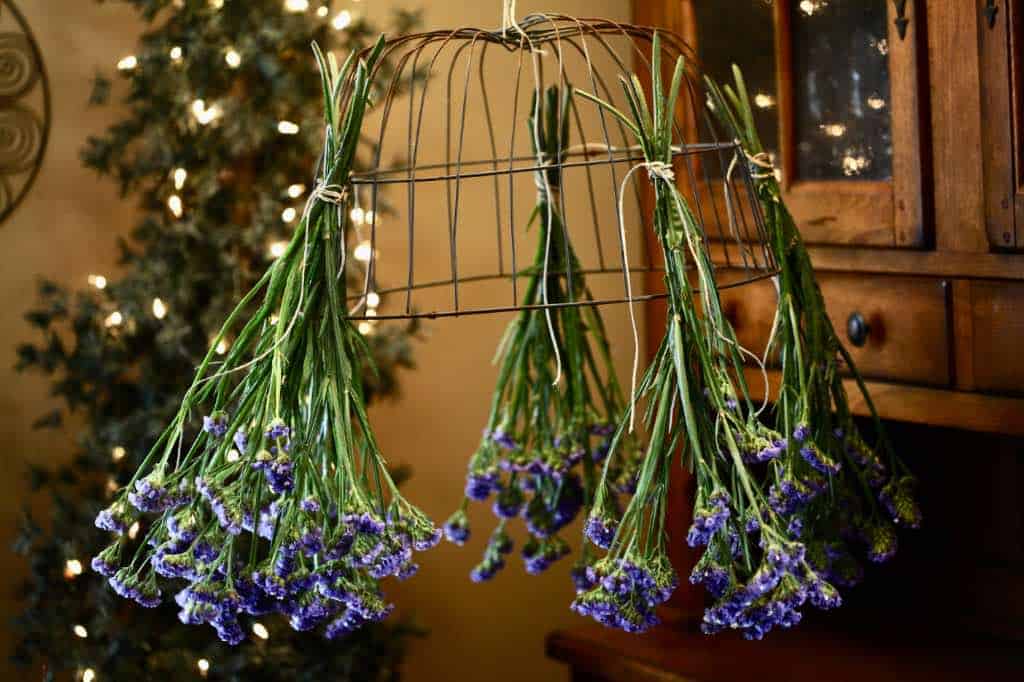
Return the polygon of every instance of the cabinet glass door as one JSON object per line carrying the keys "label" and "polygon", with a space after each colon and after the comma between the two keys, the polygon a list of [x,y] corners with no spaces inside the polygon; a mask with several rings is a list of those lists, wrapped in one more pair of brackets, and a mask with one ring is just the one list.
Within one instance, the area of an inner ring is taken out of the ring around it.
{"label": "cabinet glass door", "polygon": [[688,0],[690,22],[687,38],[695,42],[704,70],[719,79],[729,78],[732,62],[743,68],[752,95],[763,140],[772,153],[790,207],[809,242],[918,248],[927,244],[924,224],[918,76],[919,40],[914,0],[741,0],[725,3],[714,0]]}

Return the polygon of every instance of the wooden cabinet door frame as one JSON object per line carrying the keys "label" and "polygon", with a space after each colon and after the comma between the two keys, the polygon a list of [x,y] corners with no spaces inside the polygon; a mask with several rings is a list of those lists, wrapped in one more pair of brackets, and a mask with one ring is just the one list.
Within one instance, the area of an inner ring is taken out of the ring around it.
{"label": "wooden cabinet door frame", "polygon": [[996,249],[1024,249],[1024,104],[1021,100],[1024,96],[1024,0],[977,0],[981,87],[982,134],[985,194],[985,219],[989,245]]}
{"label": "wooden cabinet door frame", "polygon": [[[884,181],[800,180],[796,170],[792,38],[790,19],[793,7],[800,0],[774,0],[774,10],[782,182],[785,201],[796,219],[806,240],[811,243],[888,247],[922,248],[930,245],[932,235],[927,229],[924,184],[928,162],[921,136],[925,124],[927,95],[923,70],[925,49],[922,1],[908,0],[903,6],[903,16],[898,15],[898,1],[888,2],[888,42],[891,91],[889,101],[893,147],[892,178]],[[898,19],[906,20],[905,33],[901,36]]]}

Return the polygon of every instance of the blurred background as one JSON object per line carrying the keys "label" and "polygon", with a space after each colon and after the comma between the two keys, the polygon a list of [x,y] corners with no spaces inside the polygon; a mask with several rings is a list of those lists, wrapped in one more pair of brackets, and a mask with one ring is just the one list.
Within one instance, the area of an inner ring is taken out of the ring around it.
{"label": "blurred background", "polygon": [[[140,448],[104,438],[102,413],[89,407],[96,383],[106,381],[101,369],[82,370],[74,390],[79,410],[62,414],[58,428],[33,428],[40,419],[53,425],[69,389],[59,384],[66,362],[86,362],[53,350],[53,337],[70,346],[91,336],[45,320],[25,320],[29,309],[73,309],[76,290],[100,297],[99,307],[89,311],[129,352],[153,353],[131,346],[130,299],[160,298],[152,314],[171,327],[151,329],[144,344],[174,344],[190,332],[173,327],[176,311],[196,302],[176,299],[176,292],[117,288],[116,281],[139,260],[123,261],[118,239],[127,238],[155,205],[152,193],[124,181],[134,173],[143,180],[153,169],[110,166],[101,176],[94,167],[111,161],[94,145],[89,169],[80,158],[90,136],[102,136],[112,124],[132,119],[134,103],[118,104],[131,88],[131,72],[146,65],[131,61],[140,50],[140,35],[158,25],[161,13],[184,11],[198,2],[96,2],[76,0],[0,1],[2,29],[25,36],[30,31],[49,80],[49,112],[36,82],[30,105],[41,119],[49,114],[49,139],[32,183],[25,171],[13,183],[0,234],[5,242],[0,284],[4,304],[0,309],[0,446],[0,543],[5,549],[20,539],[26,556],[6,556],[1,606],[4,650],[28,664],[28,680],[53,672],[60,679],[127,679],[129,675],[218,678],[228,668],[247,672],[247,679],[308,679],[304,677],[261,677],[235,654],[197,640],[175,640],[169,632],[182,629],[169,609],[135,624],[130,615],[121,630],[108,625],[120,618],[110,603],[92,604],[94,590],[84,590],[91,547],[70,526],[87,522],[96,509],[86,495],[77,511],[75,485],[62,488],[60,504],[70,508],[51,521],[60,478],[104,473],[108,457],[134,462]],[[418,577],[387,589],[400,609],[392,620],[411,618],[428,633],[410,640],[403,666],[404,680],[565,680],[567,670],[544,656],[544,634],[577,621],[567,608],[572,596],[568,559],[541,576],[526,576],[517,560],[490,584],[470,584],[468,574],[482,550],[491,514],[481,506],[471,512],[479,531],[466,548],[445,543],[424,556]],[[466,460],[478,443],[495,377],[490,361],[508,316],[480,316],[427,323],[400,352],[399,366],[410,349],[416,369],[397,369],[397,394],[374,402],[371,415],[390,462],[411,468],[404,492],[440,524],[460,503]],[[325,20],[343,43],[346,30],[393,27],[396,9],[419,13],[418,28],[497,27],[502,15],[499,1],[334,1]],[[542,9],[621,20],[631,17],[630,2],[622,0],[561,0],[556,3],[518,2],[520,16]],[[303,669],[302,652],[272,650],[278,631],[271,627],[269,640],[244,643],[242,658]],[[625,310],[614,307],[605,314],[622,369],[628,366],[633,346]],[[249,246],[257,252],[288,234],[255,225]],[[41,279],[70,290],[62,304],[37,296]],[[278,187],[247,189],[254,205],[262,194],[308,178],[274,178]],[[148,273],[147,286],[175,287],[173,273]],[[383,229],[380,248],[382,261],[401,236]],[[320,115],[320,101],[312,95],[302,116],[312,122]],[[321,2],[292,2],[292,8],[314,18]],[[21,365],[56,372],[16,371],[16,350],[28,342],[35,350],[22,350]],[[18,526],[24,507],[30,507],[39,530]],[[30,604],[34,609],[29,623],[11,624]],[[109,78],[108,93],[97,93],[96,74]],[[251,206],[254,226],[269,208]],[[439,240],[418,245],[425,252],[445,245]],[[131,357],[117,356],[121,369],[134,367]],[[477,206],[468,198],[468,210],[487,210],[483,196]],[[374,650],[386,660],[391,650],[383,643]],[[29,464],[40,491],[30,491]],[[245,28],[273,33],[280,25]],[[3,658],[0,666],[14,674],[14,664]],[[55,657],[49,668],[44,664],[47,648]],[[90,106],[90,99],[109,99],[105,105]],[[118,660],[120,673],[105,673]],[[148,27],[147,11],[158,17]]]}

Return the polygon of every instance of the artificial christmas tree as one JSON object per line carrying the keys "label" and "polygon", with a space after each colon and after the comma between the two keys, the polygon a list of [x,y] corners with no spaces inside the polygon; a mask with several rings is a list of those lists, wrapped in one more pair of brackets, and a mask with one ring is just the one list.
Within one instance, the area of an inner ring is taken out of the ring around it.
{"label": "artificial christmas tree", "polygon": [[[125,483],[166,423],[227,312],[282,250],[305,203],[321,144],[321,89],[310,42],[347,52],[368,42],[378,31],[358,16],[358,5],[298,0],[128,0],[149,24],[136,55],[126,55],[116,64],[127,90],[123,103],[130,113],[101,136],[90,139],[83,152],[84,164],[119,182],[123,194],[138,199],[142,214],[130,241],[121,241],[123,275],[115,280],[91,275],[88,289],[74,294],[50,282],[41,284],[41,301],[26,317],[40,330],[41,340],[19,348],[19,368],[40,370],[53,377],[53,391],[66,405],[39,420],[38,427],[61,427],[63,411],[78,411],[86,422],[75,458],[55,472],[33,467],[32,486],[50,496],[52,515],[45,531],[26,515],[16,547],[32,561],[15,660],[51,676],[70,671],[83,680],[143,678],[261,680],[390,679],[410,628],[403,625],[365,627],[341,643],[306,636],[300,649],[287,625],[272,617],[253,624],[245,644],[230,650],[207,631],[179,625],[173,606],[143,610],[118,599],[88,567],[88,558],[106,539],[91,521],[119,484]],[[396,390],[394,368],[411,366],[410,337],[416,329],[363,323],[359,331],[365,335],[379,372],[364,371],[368,396],[385,395]],[[388,31],[405,32],[417,22],[416,14],[399,13]],[[105,103],[114,85],[98,76],[93,103]],[[232,339],[220,339],[216,350],[227,353]]]}

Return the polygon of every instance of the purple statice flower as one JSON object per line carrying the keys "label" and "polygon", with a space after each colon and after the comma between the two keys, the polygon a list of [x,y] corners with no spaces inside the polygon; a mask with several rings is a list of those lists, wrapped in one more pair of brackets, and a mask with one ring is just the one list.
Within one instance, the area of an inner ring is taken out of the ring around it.
{"label": "purple statice flower", "polygon": [[630,557],[616,560],[593,589],[577,596],[570,608],[577,613],[590,617],[607,626],[614,627],[630,632],[643,632],[659,622],[654,610],[657,605],[667,600],[676,586],[677,580],[665,557],[639,560]]}
{"label": "purple statice flower", "polygon": [[604,461],[608,456],[610,452],[611,444],[610,440],[603,440],[591,451],[591,458],[594,463],[599,463]]}
{"label": "purple statice flower", "polygon": [[808,597],[811,603],[817,608],[823,610],[828,610],[841,606],[842,600],[840,594],[837,589],[827,582],[818,578],[814,578],[808,582]]}
{"label": "purple statice flower", "polygon": [[748,533],[753,533],[759,531],[761,527],[761,523],[759,517],[753,513],[749,513],[744,522],[744,530]]}
{"label": "purple statice flower", "polygon": [[801,443],[811,436],[811,428],[806,423],[800,423],[794,428],[793,437],[798,443]]}
{"label": "purple statice flower", "polygon": [[813,469],[826,476],[838,474],[841,469],[841,465],[823,453],[815,444],[808,442],[803,445],[800,449],[801,456]]}
{"label": "purple statice flower", "polygon": [[113,576],[118,570],[121,547],[121,541],[111,544],[90,560],[92,570],[102,576],[109,578]]}
{"label": "purple statice flower", "polygon": [[121,502],[115,502],[107,508],[99,512],[94,522],[95,526],[100,529],[115,533],[119,535],[124,534],[134,521],[134,519],[129,509]]}
{"label": "purple statice flower", "polygon": [[509,451],[516,451],[519,447],[515,439],[508,433],[500,428],[492,432],[489,437],[492,441],[503,449]]}
{"label": "purple statice flower", "polygon": [[329,601],[318,593],[307,593],[297,599],[286,601],[283,612],[289,617],[289,623],[293,630],[300,631],[307,631],[316,627],[339,610],[336,603]]}
{"label": "purple statice flower", "polygon": [[291,491],[294,487],[294,465],[290,458],[287,454],[282,452],[268,464],[264,471],[265,476],[271,493],[278,495]]}
{"label": "purple statice flower", "polygon": [[314,514],[319,512],[321,508],[319,501],[312,497],[306,497],[300,502],[299,507],[301,510],[307,513]]}
{"label": "purple statice flower", "polygon": [[489,581],[505,566],[504,558],[500,555],[495,555],[485,554],[484,559],[471,570],[470,575],[471,581],[477,583]]}
{"label": "purple statice flower", "polygon": [[874,563],[884,563],[894,556],[898,547],[897,537],[894,528],[887,524],[877,524],[867,528],[864,535],[868,545],[867,558]]}
{"label": "purple statice flower", "polygon": [[220,551],[217,546],[210,542],[201,540],[193,545],[192,549],[192,553],[196,560],[206,563],[211,563],[219,557]]}
{"label": "purple statice flower", "polygon": [[590,434],[597,437],[606,438],[614,434],[616,427],[613,423],[604,423],[602,424],[595,424],[590,427]]}
{"label": "purple statice flower", "polygon": [[202,430],[216,439],[221,439],[226,435],[228,428],[228,415],[222,411],[218,411],[202,417]]}
{"label": "purple statice flower", "polygon": [[787,447],[787,440],[779,438],[768,442],[757,451],[750,456],[749,461],[761,463],[776,459],[784,453]]}
{"label": "purple statice flower", "polygon": [[343,522],[357,532],[366,535],[371,535],[378,536],[383,534],[387,527],[385,522],[380,516],[369,511],[346,513],[343,517]]}
{"label": "purple statice flower", "polygon": [[803,520],[799,517],[795,516],[790,519],[787,528],[787,535],[792,538],[797,539],[801,537],[803,530]]}
{"label": "purple statice flower", "polygon": [[464,510],[458,510],[450,516],[442,528],[446,539],[454,544],[461,546],[467,541],[470,535],[470,530],[468,518]]}
{"label": "purple statice flower", "polygon": [[524,561],[526,572],[532,575],[536,575],[546,570],[557,560],[567,555],[571,551],[566,543],[558,537],[540,539],[532,538],[524,545],[521,553]]}
{"label": "purple statice flower", "polygon": [[599,513],[595,510],[587,519],[584,529],[584,534],[591,543],[600,548],[606,550],[610,549],[617,530],[617,522],[614,518]]}
{"label": "purple statice flower", "polygon": [[271,421],[264,434],[267,440],[284,440],[289,438],[291,434],[291,430],[289,426],[286,425],[284,421],[278,418]]}
{"label": "purple statice flower", "polygon": [[280,515],[280,507],[277,501],[274,501],[260,511],[258,522],[255,529],[258,536],[269,540],[273,538],[274,531]]}
{"label": "purple statice flower", "polygon": [[248,447],[248,438],[245,432],[238,430],[233,436],[233,442],[237,450],[242,454],[246,454]]}
{"label": "purple statice flower", "polygon": [[492,506],[492,510],[497,517],[507,519],[514,518],[518,516],[523,507],[523,497],[522,493],[516,486],[508,485],[500,491]]}
{"label": "purple statice flower", "polygon": [[466,497],[475,501],[483,501],[487,499],[491,493],[501,489],[498,473],[495,471],[471,471],[467,476],[465,488],[465,493]]}
{"label": "purple statice flower", "polygon": [[706,590],[715,598],[721,597],[729,588],[733,584],[729,572],[721,566],[712,562],[700,561],[694,568],[689,577],[690,583],[694,585],[703,584]]}
{"label": "purple statice flower", "polygon": [[914,529],[919,528],[922,520],[922,513],[915,499],[916,480],[910,476],[905,476],[898,479],[894,478],[878,492],[878,499],[890,515],[894,523]]}
{"label": "purple statice flower", "polygon": [[141,512],[150,513],[159,513],[173,506],[175,501],[174,497],[163,484],[161,473],[155,472],[146,477],[135,481],[133,490],[129,492],[127,496],[130,503]]}
{"label": "purple statice flower", "polygon": [[570,574],[572,580],[577,594],[582,594],[596,587],[599,582],[597,572],[593,566],[584,564],[578,564],[571,569]]}
{"label": "purple statice flower", "polygon": [[730,496],[724,490],[717,490],[708,497],[706,506],[699,506],[694,513],[693,521],[687,535],[687,542],[691,548],[703,545],[707,545],[713,535],[724,527],[730,516]]}
{"label": "purple statice flower", "polygon": [[355,631],[361,627],[366,623],[366,619],[350,608],[345,611],[343,615],[330,622],[324,632],[324,637],[329,640],[333,640],[341,638]]}
{"label": "purple statice flower", "polygon": [[769,505],[777,513],[781,515],[789,515],[800,509],[815,497],[816,492],[803,482],[787,477],[781,479],[770,487],[768,499]]}

